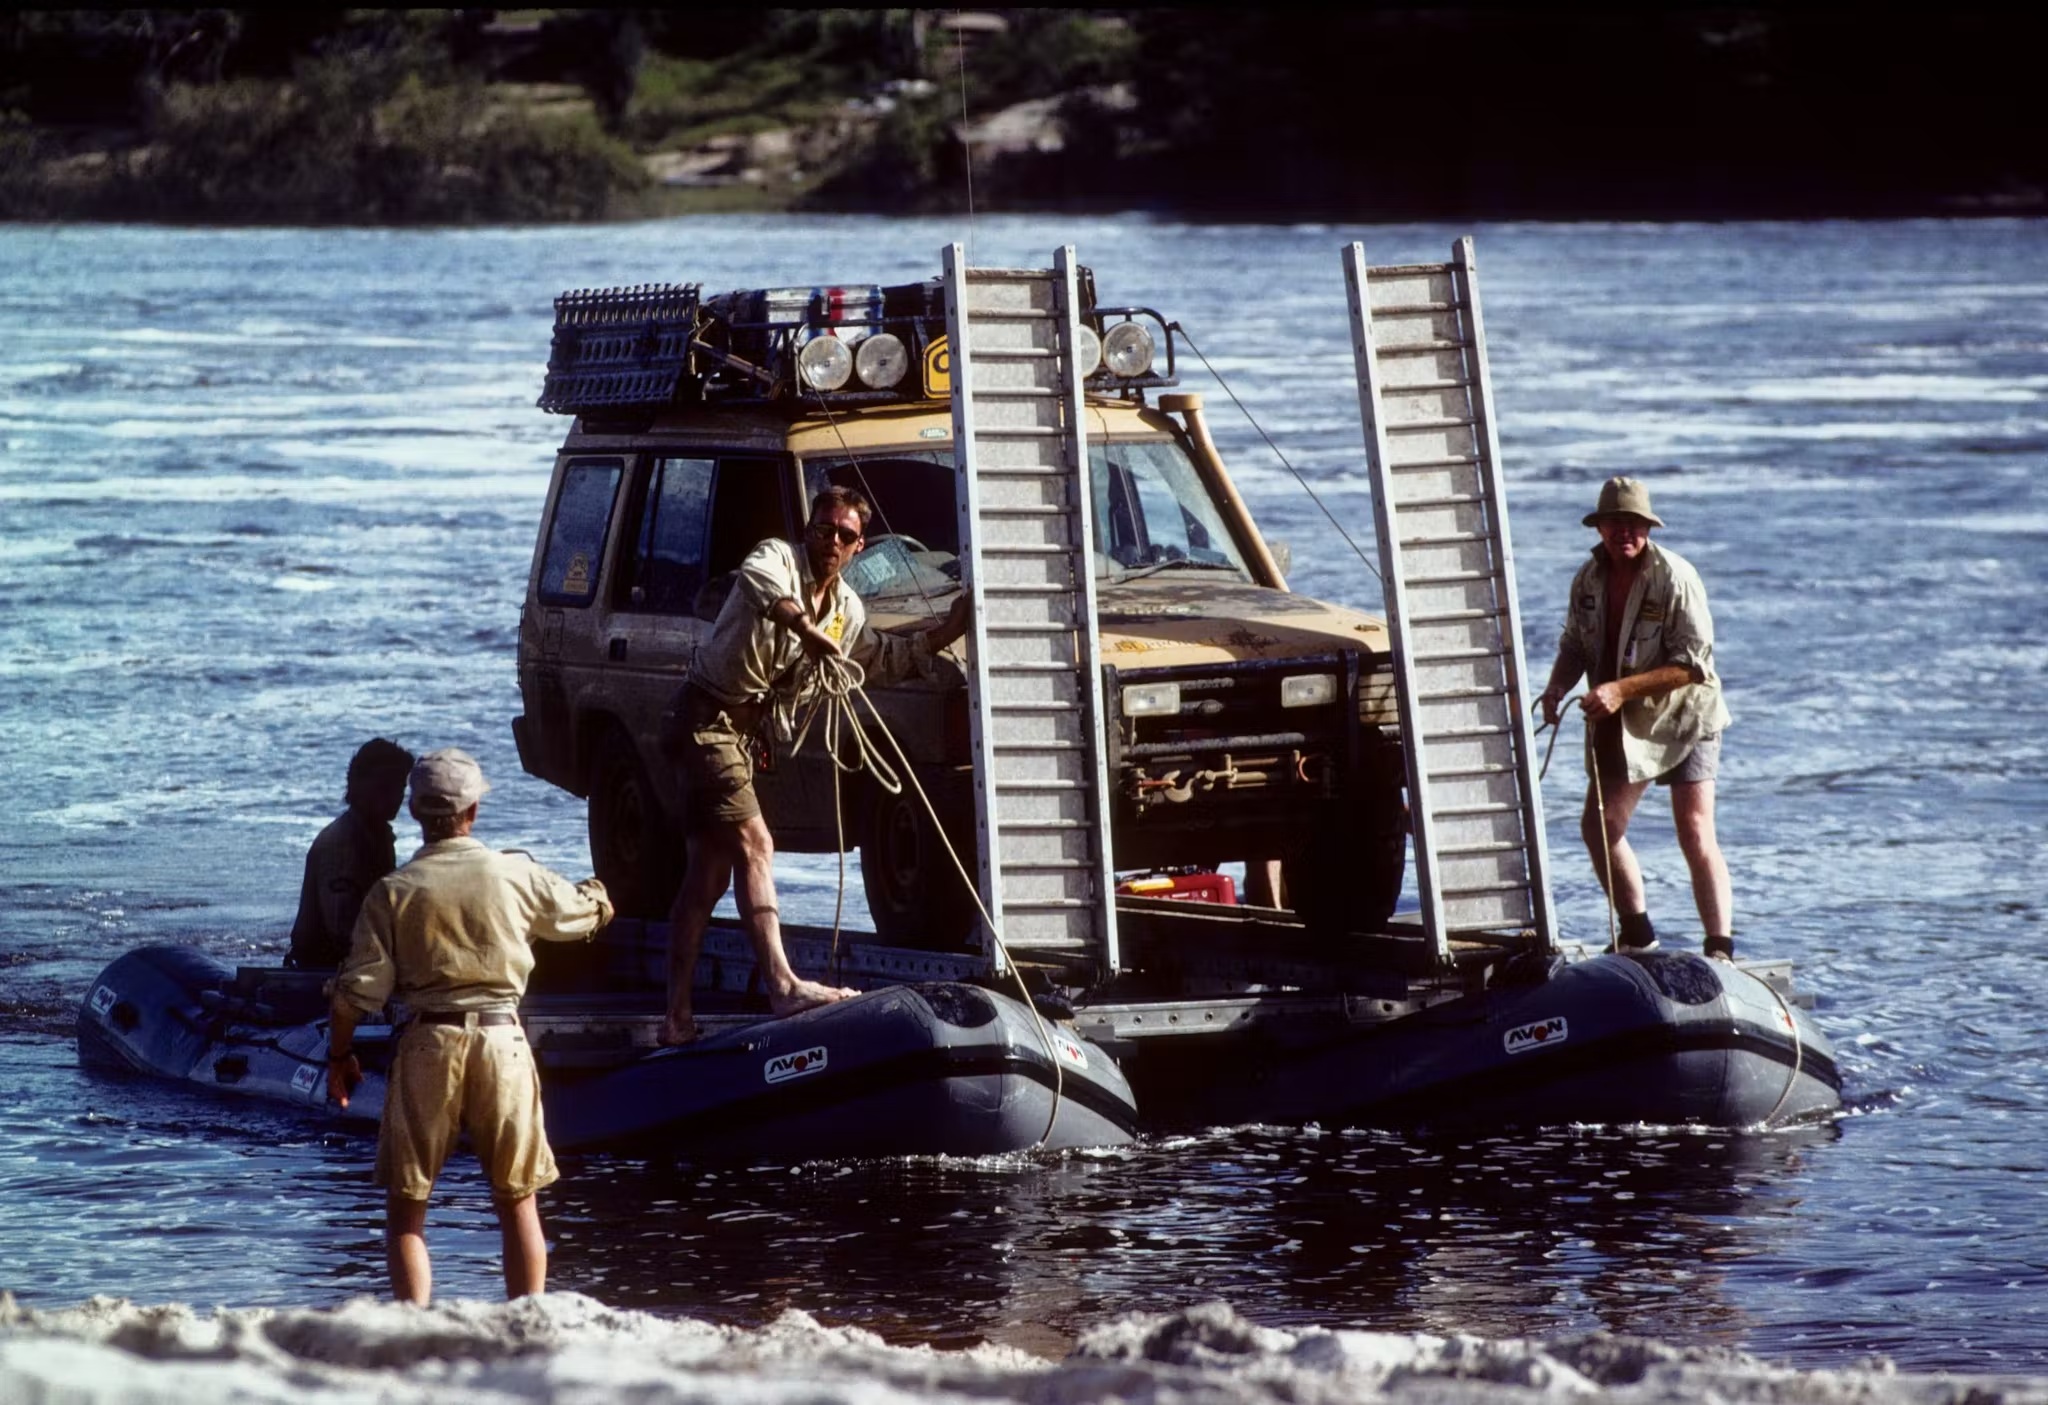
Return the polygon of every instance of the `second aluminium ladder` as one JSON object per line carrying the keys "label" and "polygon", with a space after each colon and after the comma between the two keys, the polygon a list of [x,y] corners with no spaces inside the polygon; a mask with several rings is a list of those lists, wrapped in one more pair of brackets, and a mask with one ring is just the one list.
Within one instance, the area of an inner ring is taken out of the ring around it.
{"label": "second aluminium ladder", "polygon": [[1081,369],[1071,354],[1079,334],[1077,268],[1071,247],[1059,250],[1052,270],[969,269],[959,243],[944,255],[963,584],[976,596],[969,681],[981,898],[1003,941],[990,955],[1108,975],[1118,966],[1095,600],[1095,564]]}
{"label": "second aluminium ladder", "polygon": [[1516,941],[1531,933],[1546,948],[1557,947],[1507,516],[1471,239],[1458,240],[1450,263],[1369,268],[1359,243],[1344,250],[1361,409],[1372,481],[1408,780],[1418,891],[1425,931],[1443,964],[1454,939]]}

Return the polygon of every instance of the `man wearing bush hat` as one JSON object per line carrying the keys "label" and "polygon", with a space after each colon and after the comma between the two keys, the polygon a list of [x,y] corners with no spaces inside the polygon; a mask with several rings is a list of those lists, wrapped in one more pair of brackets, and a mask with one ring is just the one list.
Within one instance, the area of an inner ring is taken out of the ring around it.
{"label": "man wearing bush hat", "polygon": [[1603,485],[1595,510],[1583,519],[1601,538],[1572,582],[1565,624],[1548,684],[1539,699],[1547,722],[1556,724],[1565,694],[1584,677],[1589,785],[1580,828],[1597,872],[1618,913],[1620,950],[1642,952],[1657,946],[1639,866],[1625,835],[1633,812],[1651,782],[1670,786],[1676,835],[1688,863],[1707,956],[1733,960],[1730,880],[1714,829],[1715,786],[1721,734],[1730,721],[1713,661],[1713,628],[1703,584],[1694,568],[1680,556],[1650,542],[1650,531],[1665,525],[1652,509],[1648,489],[1636,479],[1614,476]]}
{"label": "man wearing bush hat", "polygon": [[457,748],[422,755],[410,773],[410,809],[426,841],[405,865],[373,886],[356,921],[349,954],[335,980],[329,1035],[328,1095],[345,1108],[362,1075],[351,1044],[357,1024],[395,1000],[409,1015],[393,1051],[380,1127],[375,1181],[387,1189],[387,1259],[395,1298],[425,1304],[431,1295],[431,1266],[423,1236],[428,1196],[459,1135],[466,1131],[490,1182],[500,1227],[508,1299],[540,1292],[545,1287],[546,1251],[535,1195],[559,1176],[544,1130],[536,1065],[516,1013],[534,964],[533,941],[588,940],[611,919],[612,905],[596,878],[573,884],[523,854],[496,852],[470,836],[487,783],[475,759]]}

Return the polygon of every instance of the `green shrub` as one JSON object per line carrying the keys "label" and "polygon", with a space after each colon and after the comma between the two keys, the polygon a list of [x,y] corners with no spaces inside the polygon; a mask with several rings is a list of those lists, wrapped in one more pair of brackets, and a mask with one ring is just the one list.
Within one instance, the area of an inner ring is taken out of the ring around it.
{"label": "green shrub", "polygon": [[476,83],[430,83],[416,75],[402,78],[393,91],[340,61],[308,65],[293,83],[245,81],[169,91],[147,157],[133,162],[119,194],[135,214],[170,220],[393,224],[591,219],[605,216],[615,195],[643,188],[648,178],[628,148],[602,131],[593,113],[541,114],[486,101],[486,90]]}

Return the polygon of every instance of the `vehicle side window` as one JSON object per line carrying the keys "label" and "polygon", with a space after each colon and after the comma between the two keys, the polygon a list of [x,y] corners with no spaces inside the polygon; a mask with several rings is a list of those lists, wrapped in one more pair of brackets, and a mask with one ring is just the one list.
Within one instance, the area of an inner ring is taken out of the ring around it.
{"label": "vehicle side window", "polygon": [[789,531],[783,515],[782,465],[773,459],[726,456],[718,460],[718,484],[711,515],[708,563],[711,573],[718,574],[736,569],[754,547],[767,538],[786,537]]}
{"label": "vehicle side window", "polygon": [[713,469],[711,460],[695,458],[656,458],[650,467],[624,581],[625,593],[621,608],[665,614],[688,613],[705,576],[704,548]]}
{"label": "vehicle side window", "polygon": [[543,605],[586,606],[594,597],[602,554],[619,485],[624,473],[624,460],[619,458],[573,460],[564,468],[543,557],[538,596]]}

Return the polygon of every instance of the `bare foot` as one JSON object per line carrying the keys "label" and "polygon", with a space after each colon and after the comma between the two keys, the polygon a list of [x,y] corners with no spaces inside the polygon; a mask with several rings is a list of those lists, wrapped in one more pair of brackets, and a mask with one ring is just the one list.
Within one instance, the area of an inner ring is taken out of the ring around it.
{"label": "bare foot", "polygon": [[698,1038],[698,1032],[692,1017],[685,1015],[678,1019],[673,1016],[665,1019],[656,1043],[662,1047],[675,1047],[690,1044]]}
{"label": "bare foot", "polygon": [[770,993],[770,1009],[776,1016],[785,1016],[850,998],[860,993],[854,989],[828,986],[799,978],[791,987],[784,991]]}

